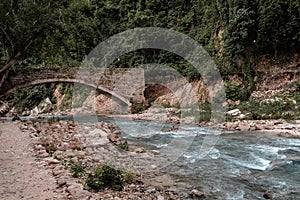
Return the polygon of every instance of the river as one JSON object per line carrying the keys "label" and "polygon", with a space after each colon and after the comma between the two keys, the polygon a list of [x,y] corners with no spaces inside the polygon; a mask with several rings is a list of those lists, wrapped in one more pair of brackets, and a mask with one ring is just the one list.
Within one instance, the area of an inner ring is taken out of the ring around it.
{"label": "river", "polygon": [[[157,165],[164,163],[160,169],[158,169],[162,172],[168,173],[187,181],[204,192],[209,199],[264,199],[263,195],[265,191],[270,190],[274,191],[274,199],[300,199],[300,139],[294,139],[275,136],[264,135],[253,132],[221,132],[216,135],[216,130],[195,126],[181,126],[178,130],[170,131],[171,125],[152,122],[143,122],[119,120],[114,121],[123,131],[124,136],[129,138],[136,143],[149,149],[154,149],[163,152],[161,157],[167,157],[163,163],[159,158]],[[208,142],[207,137],[213,135],[213,143],[205,149],[202,148],[204,142]],[[208,150],[205,154],[201,151]],[[168,149],[169,144],[173,147]],[[171,160],[166,159],[171,156]],[[178,140],[182,145],[178,144]]]}

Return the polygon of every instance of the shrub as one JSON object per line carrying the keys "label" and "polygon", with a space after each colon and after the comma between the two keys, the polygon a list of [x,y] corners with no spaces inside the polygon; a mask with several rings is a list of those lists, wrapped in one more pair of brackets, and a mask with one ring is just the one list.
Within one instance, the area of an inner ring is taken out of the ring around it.
{"label": "shrub", "polygon": [[125,172],[123,175],[123,179],[125,183],[129,183],[133,182],[133,181],[135,177],[135,173],[131,172]]}
{"label": "shrub", "polygon": [[130,183],[134,181],[136,174],[133,172],[125,172],[123,175],[123,179],[125,183]]}
{"label": "shrub", "polygon": [[70,169],[72,173],[72,176],[76,178],[80,176],[84,171],[86,166],[80,161],[79,162],[69,161],[70,163]]}
{"label": "shrub", "polygon": [[125,142],[120,142],[117,146],[122,149],[126,151],[130,150],[129,149],[129,146],[127,140],[123,141]]}
{"label": "shrub", "polygon": [[123,189],[123,185],[124,183],[122,177],[122,171],[114,168],[114,167],[107,165],[100,165],[96,166],[92,173],[88,175],[86,182],[88,189],[98,191],[102,190],[106,188],[109,188],[113,190],[120,191]]}

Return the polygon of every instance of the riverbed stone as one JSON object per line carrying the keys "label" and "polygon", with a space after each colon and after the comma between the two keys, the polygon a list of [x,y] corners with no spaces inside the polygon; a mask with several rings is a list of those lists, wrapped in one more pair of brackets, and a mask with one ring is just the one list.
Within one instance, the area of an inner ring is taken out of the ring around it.
{"label": "riverbed stone", "polygon": [[193,189],[190,193],[190,197],[194,199],[196,199],[204,197],[204,193],[199,191],[195,189]]}
{"label": "riverbed stone", "polygon": [[116,144],[119,142],[120,142],[121,138],[121,132],[118,130],[115,131],[106,137],[113,143]]}
{"label": "riverbed stone", "polygon": [[242,122],[244,123],[240,123],[238,126],[239,130],[242,131],[249,131],[250,129],[250,125],[246,122]]}
{"label": "riverbed stone", "polygon": [[134,149],[134,152],[139,153],[145,153],[146,152],[145,148],[141,147]]}
{"label": "riverbed stone", "polygon": [[59,164],[60,162],[60,161],[56,159],[49,157],[51,158],[47,158],[43,159],[47,162],[48,165],[55,164]]}
{"label": "riverbed stone", "polygon": [[164,200],[164,197],[160,195],[158,197],[157,195],[157,200]]}
{"label": "riverbed stone", "polygon": [[61,187],[65,185],[66,185],[66,184],[68,180],[69,179],[65,176],[61,176],[63,177],[58,177],[57,179],[57,183],[59,187]]}

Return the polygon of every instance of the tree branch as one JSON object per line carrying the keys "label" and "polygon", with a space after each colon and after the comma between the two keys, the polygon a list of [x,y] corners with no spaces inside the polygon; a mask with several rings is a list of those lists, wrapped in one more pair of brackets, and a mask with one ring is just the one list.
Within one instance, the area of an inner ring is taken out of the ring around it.
{"label": "tree branch", "polygon": [[7,79],[8,75],[8,71],[9,72],[7,69],[6,73],[5,71],[2,77],[1,76],[0,85],[0,89],[1,87],[6,79]]}
{"label": "tree branch", "polygon": [[16,53],[16,54],[12,56],[8,62],[0,69],[0,73],[2,73],[7,70],[22,56],[32,44],[36,38],[40,35],[43,29],[40,30],[40,31],[36,33],[33,37],[29,39],[21,49],[21,50]]}
{"label": "tree branch", "polygon": [[0,74],[1,78],[0,83],[0,89],[7,78],[8,76],[9,69],[16,61],[20,59],[32,44],[37,37],[41,34],[43,29],[41,29],[41,30],[34,35],[34,36],[29,39],[21,49],[20,51],[19,51],[11,57],[7,63],[0,69]]}
{"label": "tree branch", "polygon": [[10,49],[13,54],[14,51],[14,46],[12,41],[6,31],[1,27],[0,27],[2,31],[2,32],[10,44]]}

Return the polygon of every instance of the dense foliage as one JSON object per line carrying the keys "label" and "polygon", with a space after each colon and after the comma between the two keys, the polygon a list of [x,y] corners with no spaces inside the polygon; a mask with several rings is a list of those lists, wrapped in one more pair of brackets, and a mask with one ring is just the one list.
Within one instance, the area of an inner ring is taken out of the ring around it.
{"label": "dense foliage", "polygon": [[[254,86],[253,80],[258,59],[261,55],[268,54],[275,57],[279,54],[300,52],[300,2],[296,0],[216,0],[209,1],[191,0],[180,1],[176,0],[171,1],[163,0],[139,0],[135,1],[123,0],[118,1],[112,0],[63,0],[59,1],[53,0],[26,0],[22,1],[16,0],[6,0],[0,2],[0,69],[1,79],[0,86],[5,77],[5,73],[9,68],[28,67],[77,66],[84,58],[97,44],[115,34],[136,27],[157,27],[170,28],[188,35],[204,46],[204,47],[216,61],[225,80],[227,75],[237,74],[243,82],[243,86],[239,87],[242,92],[237,93],[239,99],[247,99]],[[135,67],[145,63],[167,63],[178,70],[190,80],[199,78],[199,76],[191,66],[181,58],[168,52],[152,49],[143,49],[122,56],[119,61],[113,63],[111,67]]]}

